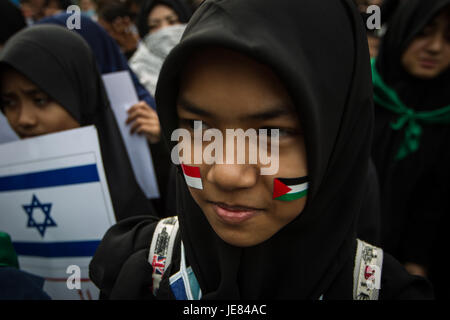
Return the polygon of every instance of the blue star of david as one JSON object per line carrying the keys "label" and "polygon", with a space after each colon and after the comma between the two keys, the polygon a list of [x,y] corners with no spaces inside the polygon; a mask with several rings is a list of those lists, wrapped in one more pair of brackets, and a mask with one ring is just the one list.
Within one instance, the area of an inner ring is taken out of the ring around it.
{"label": "blue star of david", "polygon": [[[45,233],[47,227],[56,227],[57,225],[54,220],[50,217],[50,213],[52,204],[48,203],[41,204],[38,198],[33,194],[32,201],[30,205],[22,205],[28,217],[27,228],[36,228],[42,237],[44,237]],[[44,214],[46,219],[41,223],[36,222],[33,217],[33,213],[34,209],[40,208]]]}

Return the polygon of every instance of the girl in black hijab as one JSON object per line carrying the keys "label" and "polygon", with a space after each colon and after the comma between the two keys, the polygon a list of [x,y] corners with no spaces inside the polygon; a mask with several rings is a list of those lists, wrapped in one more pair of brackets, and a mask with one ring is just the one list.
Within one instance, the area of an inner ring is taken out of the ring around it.
{"label": "girl in black hijab", "polygon": [[[158,111],[166,140],[172,148],[176,143],[168,139],[178,127],[190,129],[194,119],[225,132],[225,128],[280,128],[279,172],[271,176],[260,176],[260,165],[241,165],[201,164],[199,168],[202,190],[188,186],[180,169],[177,176],[177,206],[180,231],[175,243],[173,262],[164,273],[156,297],[151,293],[152,265],[148,263],[149,247],[155,227],[153,221],[137,218],[126,220],[109,230],[90,266],[90,276],[107,298],[143,298],[172,299],[176,297],[169,284],[181,260],[180,247],[184,250],[187,263],[192,269],[204,299],[352,299],[356,242],[356,224],[366,195],[372,128],[372,96],[368,49],[361,19],[352,1],[315,1],[224,0],[205,2],[194,14],[180,43],[169,55],[162,69],[156,93]],[[389,255],[384,256],[380,298],[430,298],[429,285],[423,279],[411,276]],[[271,199],[276,177],[292,177],[308,176],[309,185],[307,196],[286,203]]]}
{"label": "girl in black hijab", "polygon": [[379,176],[381,190],[382,234],[382,244],[385,249],[405,264],[410,272],[426,276],[430,261],[430,254],[436,242],[438,220],[448,214],[446,206],[449,189],[444,187],[448,176],[448,155],[450,132],[450,0],[409,0],[402,2],[396,13],[392,18],[387,32],[382,42],[378,58],[372,61],[375,109],[375,123],[373,157]]}
{"label": "girl in black hijab", "polygon": [[163,21],[163,23],[168,25],[172,25],[176,23],[187,23],[192,15],[192,10],[184,0],[146,0],[143,4],[137,19],[137,26],[139,34],[142,39],[151,31],[155,31],[158,27],[157,22],[153,27],[149,22],[149,15],[154,8],[158,5],[162,5],[167,7],[172,10],[173,10],[174,16],[168,16],[167,21]]}
{"label": "girl in black hijab", "polygon": [[[94,55],[82,37],[60,26],[46,25],[38,25],[21,31],[9,40],[0,54],[0,71],[2,90],[2,110],[13,128],[22,138],[73,128],[78,126],[95,125],[98,132],[104,167],[117,221],[136,214],[156,214],[150,202],[145,196],[136,181],[118,128],[101,80]],[[30,122],[14,117],[14,109],[20,105],[15,103],[17,96],[5,94],[5,85],[10,87],[14,90],[11,75],[32,83],[41,94],[33,99],[40,112],[45,112],[47,105],[52,106],[53,113],[45,114],[36,122]],[[56,114],[64,114],[65,122],[52,121]]]}

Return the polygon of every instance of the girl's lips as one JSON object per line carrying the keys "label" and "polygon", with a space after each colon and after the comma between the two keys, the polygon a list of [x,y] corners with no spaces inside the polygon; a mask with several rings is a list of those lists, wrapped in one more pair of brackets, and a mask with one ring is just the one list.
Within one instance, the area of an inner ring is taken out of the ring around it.
{"label": "girl's lips", "polygon": [[261,210],[253,208],[239,207],[232,207],[222,204],[216,203],[212,203],[213,208],[218,217],[223,221],[230,224],[238,224],[250,219],[251,218],[261,211]]}
{"label": "girl's lips", "polygon": [[438,62],[436,60],[430,59],[421,59],[420,62],[421,66],[425,68],[435,68],[437,66]]}

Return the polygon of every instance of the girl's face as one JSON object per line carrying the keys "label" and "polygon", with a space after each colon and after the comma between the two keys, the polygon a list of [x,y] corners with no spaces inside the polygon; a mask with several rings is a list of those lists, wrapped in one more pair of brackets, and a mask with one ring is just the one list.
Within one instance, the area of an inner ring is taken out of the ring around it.
{"label": "girl's face", "polygon": [[422,31],[418,36],[416,36],[404,53],[402,57],[402,64],[407,71],[412,75],[418,78],[425,79],[431,79],[438,76],[450,66],[450,10],[446,10],[430,22]]}
{"label": "girl's face", "polygon": [[80,125],[64,108],[45,93],[24,76],[18,72],[12,69],[2,72],[0,81],[1,85],[0,90],[2,110],[14,131],[22,138],[26,138],[80,127]]}
{"label": "girl's face", "polygon": [[[293,220],[302,212],[306,202],[306,197],[287,202],[272,199],[274,182],[274,178],[296,178],[306,176],[308,172],[304,139],[298,115],[295,111],[292,100],[279,80],[267,67],[237,53],[219,49],[213,49],[202,52],[191,59],[183,78],[177,106],[180,127],[191,131],[193,137],[193,120],[202,121],[203,129],[216,128],[226,137],[226,129],[263,129],[279,129],[279,171],[273,175],[260,175],[261,164],[248,164],[248,147],[245,151],[247,162],[243,164],[199,164],[203,190],[189,188],[194,199],[202,210],[213,229],[225,242],[237,246],[244,247],[256,245],[268,239]],[[210,143],[203,142],[203,150]],[[226,149],[224,145],[223,155],[226,159]],[[267,149],[276,147],[271,145]]]}
{"label": "girl's face", "polygon": [[172,9],[165,5],[159,4],[154,6],[149,14],[148,19],[149,33],[152,33],[156,31],[169,26],[174,25],[180,24],[179,18],[176,12]]}

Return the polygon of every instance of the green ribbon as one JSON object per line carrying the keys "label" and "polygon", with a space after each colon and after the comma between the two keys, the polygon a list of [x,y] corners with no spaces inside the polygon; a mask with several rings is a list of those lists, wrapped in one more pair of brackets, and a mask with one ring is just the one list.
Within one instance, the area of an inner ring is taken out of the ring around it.
{"label": "green ribbon", "polygon": [[394,160],[401,160],[419,149],[422,132],[422,124],[450,124],[450,105],[436,110],[416,112],[415,110],[407,107],[400,99],[395,91],[386,85],[376,69],[376,59],[371,60],[374,97],[374,102],[379,105],[399,115],[396,121],[391,124],[391,128],[397,131],[405,128],[405,136]]}
{"label": "green ribbon", "polygon": [[19,265],[17,256],[13,246],[11,240],[10,236],[6,233],[0,231],[0,267],[12,267],[19,268]]}

